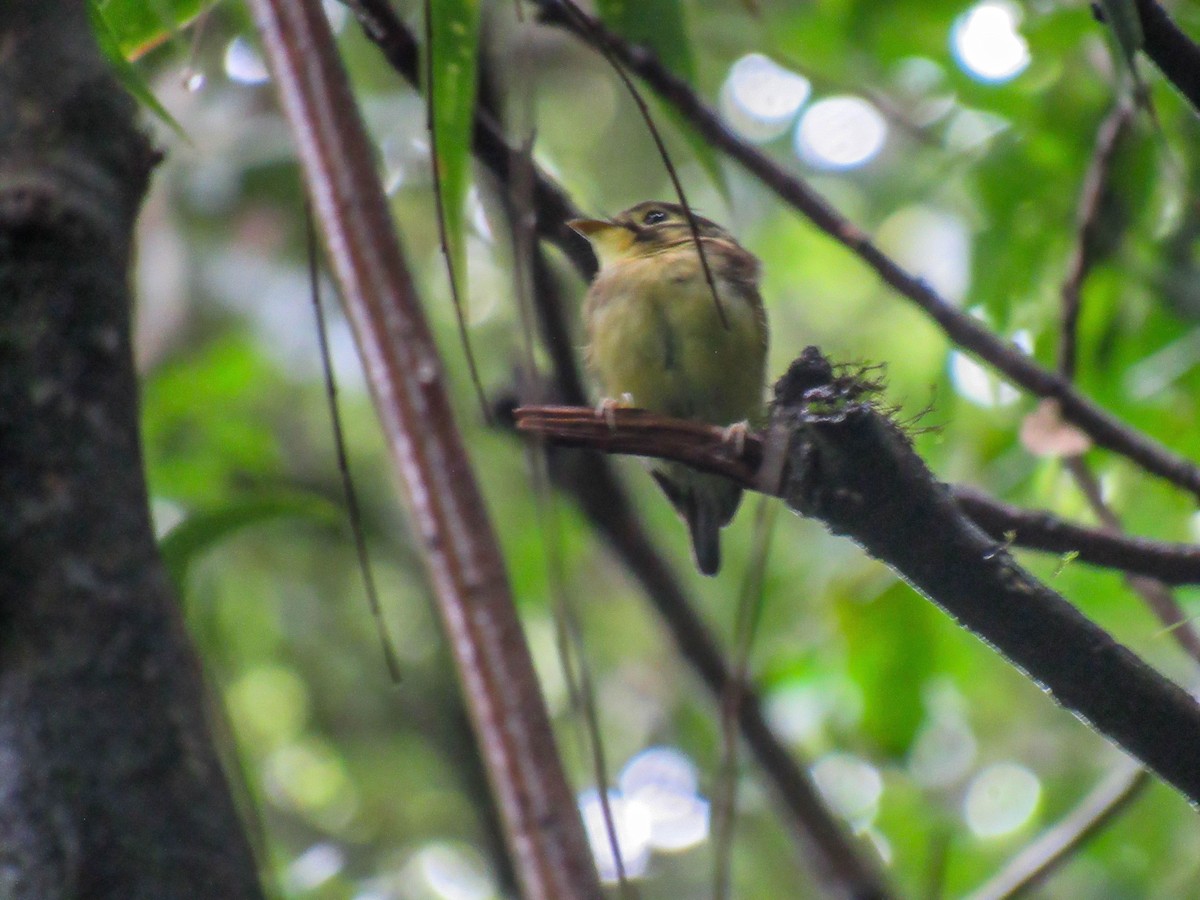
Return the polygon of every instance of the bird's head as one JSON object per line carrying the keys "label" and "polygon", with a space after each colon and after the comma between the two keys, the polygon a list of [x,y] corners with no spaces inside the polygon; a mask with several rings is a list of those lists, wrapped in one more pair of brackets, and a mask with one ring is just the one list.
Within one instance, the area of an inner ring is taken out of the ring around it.
{"label": "bird's head", "polygon": [[[624,261],[652,255],[692,241],[693,237],[686,211],[678,204],[655,201],[646,201],[633,206],[609,220],[597,219],[578,219],[566,223],[574,230],[589,240],[602,268]],[[732,241],[732,237],[721,226],[700,216],[694,216],[697,230],[701,238],[716,238]]]}

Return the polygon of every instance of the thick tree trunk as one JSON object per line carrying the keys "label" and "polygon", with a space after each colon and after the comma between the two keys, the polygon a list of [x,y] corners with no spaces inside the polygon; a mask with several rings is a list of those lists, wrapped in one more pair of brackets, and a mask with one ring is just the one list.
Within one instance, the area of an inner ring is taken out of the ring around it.
{"label": "thick tree trunk", "polygon": [[127,279],[131,228],[155,157],[133,124],[134,106],[112,81],[92,39],[83,0],[4,0],[0,5],[0,896],[7,898],[236,898],[261,896],[255,866],[214,750],[204,713],[205,697],[198,664],[155,547],[143,483],[129,327],[130,307]]}

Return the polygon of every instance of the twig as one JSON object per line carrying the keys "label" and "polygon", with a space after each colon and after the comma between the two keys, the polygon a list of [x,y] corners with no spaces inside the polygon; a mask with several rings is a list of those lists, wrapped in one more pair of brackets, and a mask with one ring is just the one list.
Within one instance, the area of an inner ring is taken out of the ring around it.
{"label": "twig", "polygon": [[950,339],[992,365],[1011,381],[1038,396],[1058,400],[1064,417],[1086,432],[1096,444],[1131,459],[1147,471],[1200,496],[1200,467],[1134,428],[1084,396],[1069,381],[1037,364],[1015,345],[998,337],[986,326],[941,296],[926,282],[908,272],[876,246],[863,231],[844,218],[801,179],[782,168],[764,152],[738,137],[709,105],[703,102],[688,83],[667,70],[649,50],[629,44],[599,23],[584,31],[562,11],[561,0],[536,0],[543,21],[565,27],[588,42],[603,41],[608,51],[639,76],[713,145],[743,165],[752,174],[817,227],[849,249],[878,274],[883,281],[926,311]]}
{"label": "twig", "polygon": [[999,501],[973,487],[956,485],[949,488],[962,511],[995,540],[1032,550],[1060,554],[1070,554],[1080,563],[1122,570],[1128,573],[1153,578],[1168,584],[1200,584],[1200,545],[1163,542],[1117,534],[1071,523],[1047,511],[1025,509]]}
{"label": "twig", "polygon": [[[1200,662],[1200,640],[1190,620],[1169,589],[1164,583],[1153,577],[1126,575],[1126,582],[1133,591],[1138,594],[1183,650],[1195,661]],[[1085,461],[1078,456],[1064,460],[1064,464],[1084,494],[1093,512],[1100,520],[1104,528],[1113,533],[1120,533],[1122,529],[1121,522],[1103,498],[1098,480]]]}
{"label": "twig", "polygon": [[506,837],[525,896],[547,900],[562,898],[600,898],[602,893],[578,813],[555,750],[553,735],[513,604],[500,552],[451,411],[438,354],[398,245],[369,144],[322,9],[316,0],[252,0],[251,5],[285,113],[291,124],[313,205],[358,343],[394,463],[407,492],[442,621],[505,826]]}
{"label": "twig", "polygon": [[1183,33],[1171,19],[1162,6],[1152,0],[1135,0],[1142,24],[1143,36],[1143,51],[1186,98],[1195,110],[1200,111],[1200,47]]}
{"label": "twig", "polygon": [[1077,324],[1080,311],[1082,286],[1096,258],[1098,231],[1105,225],[1100,216],[1102,199],[1107,186],[1109,170],[1115,153],[1133,118],[1133,107],[1120,102],[1106,117],[1098,129],[1091,161],[1084,180],[1077,217],[1077,239],[1070,258],[1061,291],[1061,325],[1058,364],[1060,375],[1069,380],[1075,377],[1077,350]]}
{"label": "twig", "polygon": [[[647,127],[660,158],[686,217],[694,246],[721,325],[727,331],[730,326],[707,255],[704,243],[701,239],[698,220],[687,199],[682,182],[668,152],[661,134],[640,91],[626,72],[621,63],[608,52],[600,41],[595,45],[629,93]],[[585,30],[591,28],[595,20],[581,11],[573,0],[561,0],[563,8],[572,16],[579,27]]]}
{"label": "twig", "polygon": [[1150,782],[1149,773],[1139,765],[1124,759],[1069,813],[1026,846],[989,880],[969,895],[968,900],[1004,900],[1022,895],[1042,882],[1077,850],[1132,802]]}
{"label": "twig", "polygon": [[310,298],[314,313],[327,407],[329,414],[337,467],[357,560],[371,614],[374,620],[384,659],[391,681],[398,685],[402,677],[400,664],[386,627],[370,557],[358,495],[349,466],[349,459],[340,409],[337,397],[337,385],[331,354],[320,289],[317,237],[310,207],[305,206],[306,249],[309,271]]}
{"label": "twig", "polygon": [[[779,493],[796,512],[822,520],[834,533],[848,535],[1050,692],[1056,700],[1135,756],[1195,802],[1200,800],[1200,709],[1192,696],[1158,673],[1057,594],[1019,567],[1004,549],[963,517],[948,490],[934,479],[903,433],[865,399],[854,399],[853,383],[827,377],[828,363],[811,347],[776,386],[775,423],[788,429],[787,464]],[[715,435],[673,426],[656,447],[645,421],[618,415],[612,427],[586,410],[577,411],[578,421],[547,424],[537,410],[518,415],[519,426],[553,439],[563,436],[574,443],[669,457],[721,473],[736,470],[722,452]],[[751,463],[740,466],[742,484],[752,484],[756,476]]]}

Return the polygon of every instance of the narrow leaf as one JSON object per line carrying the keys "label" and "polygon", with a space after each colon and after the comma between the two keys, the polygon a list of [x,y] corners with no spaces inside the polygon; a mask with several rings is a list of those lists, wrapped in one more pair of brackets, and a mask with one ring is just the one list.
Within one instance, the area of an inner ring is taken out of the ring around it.
{"label": "narrow leaf", "polygon": [[214,4],[215,0],[91,0],[91,5],[101,10],[125,59],[136,59],[186,26],[202,12]]}
{"label": "narrow leaf", "polygon": [[169,531],[160,542],[160,552],[175,585],[182,591],[188,570],[199,557],[238,531],[248,527],[283,518],[307,520],[326,525],[336,524],[342,517],[337,507],[319,495],[296,492],[281,492],[221,506],[215,509],[197,512],[189,516]]}
{"label": "narrow leaf", "polygon": [[150,89],[141,72],[128,61],[118,36],[111,27],[107,12],[95,2],[88,2],[88,11],[91,24],[97,43],[112,67],[114,73],[124,89],[181,137],[187,139],[182,127],[158,100]]}
{"label": "narrow leaf", "polygon": [[435,0],[426,4],[429,20],[430,55],[428,72],[432,83],[426,86],[430,104],[430,127],[448,246],[450,264],[461,293],[465,296],[465,200],[470,181],[470,159],[476,88],[480,11],[480,0]]}

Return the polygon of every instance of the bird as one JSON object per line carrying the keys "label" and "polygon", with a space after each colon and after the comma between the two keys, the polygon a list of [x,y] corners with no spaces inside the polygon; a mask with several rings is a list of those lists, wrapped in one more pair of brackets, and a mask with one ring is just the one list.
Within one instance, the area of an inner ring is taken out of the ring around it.
{"label": "bird", "polygon": [[[686,208],[674,203],[646,200],[609,219],[575,219],[566,224],[589,241],[600,265],[584,299],[585,360],[603,395],[601,407],[634,406],[670,416],[727,427],[731,440],[761,418],[769,331],[759,288],[761,265],[725,228],[703,217],[692,215],[716,291],[708,282]],[[741,487],[731,480],[672,461],[652,460],[649,471],[687,525],[697,567],[705,575],[715,575],[720,569],[720,530],[732,520],[741,501]]]}

